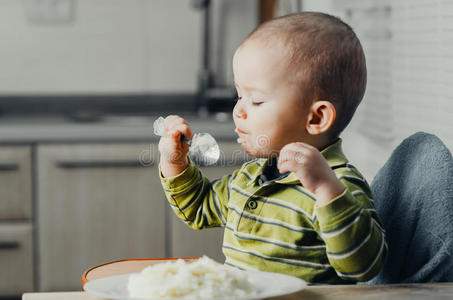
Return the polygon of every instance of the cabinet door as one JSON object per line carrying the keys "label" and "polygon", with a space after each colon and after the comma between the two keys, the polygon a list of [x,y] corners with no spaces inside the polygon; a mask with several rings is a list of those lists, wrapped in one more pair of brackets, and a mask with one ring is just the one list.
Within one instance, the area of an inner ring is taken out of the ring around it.
{"label": "cabinet door", "polygon": [[29,292],[33,291],[33,253],[32,230],[32,225],[29,223],[23,223],[16,222],[12,223],[6,223],[0,224],[0,264],[1,268],[0,275],[0,296],[18,296],[25,292]]}
{"label": "cabinet door", "polygon": [[[84,144],[80,145],[46,145],[38,146],[37,155],[38,181],[38,203],[37,207],[38,221],[40,291],[76,290],[81,288],[80,284],[82,272],[89,267],[110,261],[127,258],[142,258],[165,257],[165,202],[161,200],[164,195],[160,184],[156,163],[149,166],[150,162],[155,160],[157,145],[141,144]],[[140,161],[145,158],[145,162]]]}
{"label": "cabinet door", "polygon": [[9,220],[23,220],[30,219],[32,210],[31,191],[31,151],[30,146],[2,146],[0,149],[0,189],[1,193],[0,202],[0,219]]}
{"label": "cabinet door", "polygon": [[[223,263],[225,260],[222,250],[223,234],[224,228],[213,228],[198,230],[193,230],[176,217],[174,213],[170,211],[171,227],[171,255],[174,257],[196,257],[206,255],[218,261]],[[212,180],[217,179],[229,174],[240,167],[244,162],[252,159],[244,153],[239,144],[231,142],[229,143],[224,142],[219,144],[221,151],[221,157],[216,165],[201,168],[202,174]]]}

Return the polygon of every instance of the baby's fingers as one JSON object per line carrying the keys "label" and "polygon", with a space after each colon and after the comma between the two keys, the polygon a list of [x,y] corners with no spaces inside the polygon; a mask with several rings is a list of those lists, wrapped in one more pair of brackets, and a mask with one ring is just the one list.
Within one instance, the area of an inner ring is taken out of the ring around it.
{"label": "baby's fingers", "polygon": [[281,174],[282,174],[289,171],[290,172],[296,172],[298,167],[296,162],[292,160],[286,160],[278,164],[278,169]]}
{"label": "baby's fingers", "polygon": [[175,140],[175,141],[179,141],[181,140],[181,136],[184,135],[186,138],[191,139],[193,136],[192,132],[188,124],[179,124],[172,127],[172,128],[168,130],[168,136]]}
{"label": "baby's fingers", "polygon": [[166,117],[164,122],[165,130],[166,135],[170,137],[180,137],[178,136],[183,135],[185,136],[189,139],[191,139],[193,135],[189,125],[184,119],[176,115],[171,115],[167,117]]}
{"label": "baby's fingers", "polygon": [[299,149],[293,149],[290,147],[284,147],[280,153],[278,160],[278,166],[279,166],[285,162],[292,161],[290,162],[303,163],[304,161],[305,156],[304,152]]}

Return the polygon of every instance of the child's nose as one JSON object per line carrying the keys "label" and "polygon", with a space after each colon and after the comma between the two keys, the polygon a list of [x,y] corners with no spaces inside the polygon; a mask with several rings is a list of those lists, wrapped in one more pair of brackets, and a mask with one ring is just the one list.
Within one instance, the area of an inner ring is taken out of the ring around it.
{"label": "child's nose", "polygon": [[239,101],[235,106],[233,110],[233,115],[238,118],[241,119],[245,119],[247,118],[247,114],[243,106]]}

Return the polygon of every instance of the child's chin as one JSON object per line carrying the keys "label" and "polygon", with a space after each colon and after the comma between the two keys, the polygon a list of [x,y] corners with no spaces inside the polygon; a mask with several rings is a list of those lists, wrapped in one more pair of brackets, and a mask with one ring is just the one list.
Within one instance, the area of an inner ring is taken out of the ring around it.
{"label": "child's chin", "polygon": [[270,158],[272,155],[272,153],[268,153],[270,152],[263,149],[251,149],[246,146],[243,144],[242,143],[242,148],[247,155],[251,157],[258,158]]}
{"label": "child's chin", "polygon": [[255,151],[252,150],[254,149],[251,149],[242,143],[241,146],[245,153],[249,156],[254,157],[258,157],[255,155],[259,154]]}

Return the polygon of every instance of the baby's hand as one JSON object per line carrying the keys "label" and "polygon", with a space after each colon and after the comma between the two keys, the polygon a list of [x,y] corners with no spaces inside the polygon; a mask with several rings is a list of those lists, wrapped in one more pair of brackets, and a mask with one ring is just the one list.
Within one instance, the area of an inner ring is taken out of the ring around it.
{"label": "baby's hand", "polygon": [[280,172],[283,173],[288,171],[293,172],[298,176],[303,186],[317,196],[317,205],[321,206],[326,204],[345,191],[345,186],[337,178],[335,174],[327,163],[325,159],[319,151],[314,147],[305,143],[297,142],[285,145],[281,150],[280,153],[277,166]]}
{"label": "baby's hand", "polygon": [[181,136],[183,135],[190,140],[193,136],[192,132],[187,122],[181,117],[175,115],[171,115],[166,117],[164,122],[165,134],[159,141],[160,161],[161,170],[163,177],[175,176],[182,172],[187,167],[188,163],[187,155],[189,151],[189,145],[186,143],[181,141]]}

